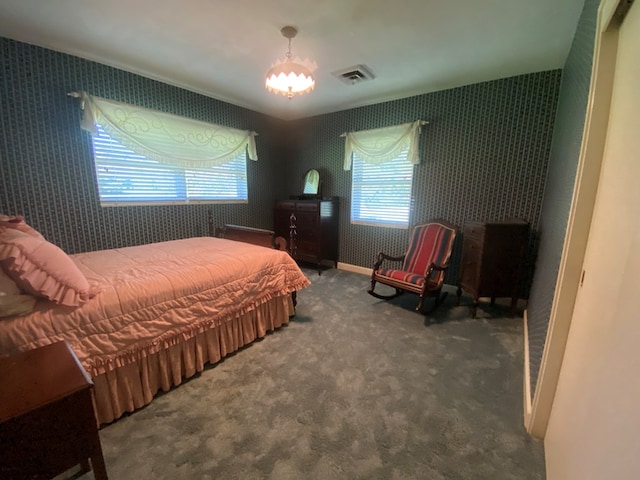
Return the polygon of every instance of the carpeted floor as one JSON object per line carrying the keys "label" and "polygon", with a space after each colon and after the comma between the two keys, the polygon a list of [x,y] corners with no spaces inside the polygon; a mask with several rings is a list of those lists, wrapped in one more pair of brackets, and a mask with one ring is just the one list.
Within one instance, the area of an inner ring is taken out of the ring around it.
{"label": "carpeted floor", "polygon": [[[111,480],[182,479],[474,479],[544,479],[543,445],[529,438],[522,425],[522,317],[511,316],[505,306],[482,306],[476,319],[470,319],[469,297],[456,308],[454,290],[426,324],[423,316],[413,311],[417,297],[408,294],[387,304],[366,294],[368,277],[340,270],[326,270],[319,277],[314,269],[304,269],[313,285],[298,294],[298,314],[290,325],[245,348],[168,393],[158,396],[149,406],[100,430],[108,473]],[[92,472],[75,478],[93,479]]]}

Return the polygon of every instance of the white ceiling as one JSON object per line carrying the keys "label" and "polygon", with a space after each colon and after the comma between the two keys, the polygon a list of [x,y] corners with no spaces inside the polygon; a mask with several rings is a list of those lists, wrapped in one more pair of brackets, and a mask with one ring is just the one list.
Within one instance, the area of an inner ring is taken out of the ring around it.
{"label": "white ceiling", "polygon": [[[306,117],[519,74],[562,68],[569,50],[584,0],[198,0],[0,0],[0,36],[49,48],[120,68],[270,115],[286,119]],[[300,31],[292,43],[292,54],[317,63],[315,91],[289,99],[269,92],[264,88],[264,75],[276,60],[284,58],[288,43],[279,31],[285,24],[294,26]],[[360,64],[365,65],[376,75],[374,80],[355,85],[343,84],[330,73]]]}

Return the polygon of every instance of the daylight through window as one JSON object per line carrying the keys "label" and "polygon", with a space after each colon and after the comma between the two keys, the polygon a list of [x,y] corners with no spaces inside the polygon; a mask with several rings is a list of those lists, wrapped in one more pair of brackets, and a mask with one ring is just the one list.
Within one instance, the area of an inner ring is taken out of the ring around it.
{"label": "daylight through window", "polygon": [[408,149],[405,149],[393,160],[377,164],[366,162],[353,153],[352,174],[351,223],[359,224],[400,228],[408,228],[409,222],[413,173],[413,165],[407,158]]}
{"label": "daylight through window", "polygon": [[98,134],[93,137],[95,163],[101,206],[156,204],[218,203],[244,203],[248,201],[245,151],[230,161],[216,166],[204,168],[189,168],[161,163],[134,152],[107,134],[100,124],[96,124]]}

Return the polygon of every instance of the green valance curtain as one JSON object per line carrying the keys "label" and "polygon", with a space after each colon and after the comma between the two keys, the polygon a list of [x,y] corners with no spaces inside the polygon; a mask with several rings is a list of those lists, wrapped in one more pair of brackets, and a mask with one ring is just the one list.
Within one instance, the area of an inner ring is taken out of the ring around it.
{"label": "green valance curtain", "polygon": [[102,98],[81,92],[76,95],[82,99],[84,112],[81,127],[95,135],[97,134],[96,123],[100,124],[111,137],[134,152],[161,163],[188,168],[205,168],[221,165],[233,160],[246,151],[251,160],[258,160],[255,142],[256,132],[235,129]]}

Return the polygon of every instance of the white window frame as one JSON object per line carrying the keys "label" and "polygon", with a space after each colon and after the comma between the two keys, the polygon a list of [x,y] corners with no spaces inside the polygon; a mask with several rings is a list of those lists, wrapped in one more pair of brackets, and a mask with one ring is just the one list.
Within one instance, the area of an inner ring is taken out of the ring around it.
{"label": "white window frame", "polygon": [[354,224],[403,229],[408,229],[411,216],[413,176],[414,166],[407,158],[408,147],[391,161],[376,164],[363,161],[353,152],[352,169],[351,212],[351,223]]}

